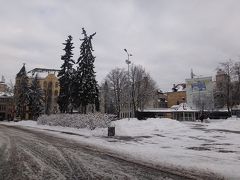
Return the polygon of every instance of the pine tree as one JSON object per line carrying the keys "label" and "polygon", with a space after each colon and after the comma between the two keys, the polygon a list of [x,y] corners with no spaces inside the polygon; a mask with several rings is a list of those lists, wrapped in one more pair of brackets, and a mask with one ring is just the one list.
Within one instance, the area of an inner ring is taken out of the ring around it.
{"label": "pine tree", "polygon": [[69,35],[68,38],[65,43],[62,44],[66,46],[65,47],[63,50],[65,51],[65,54],[60,59],[64,61],[62,65],[58,75],[60,84],[60,93],[58,98],[58,102],[60,110],[63,113],[65,113],[69,111],[68,109],[72,102],[72,82],[73,70],[73,66],[74,62],[72,58],[73,56],[72,50],[73,50],[72,36]]}
{"label": "pine tree", "polygon": [[87,34],[83,27],[82,29],[82,33],[84,36],[84,38],[79,40],[83,41],[80,47],[80,57],[79,57],[77,62],[78,66],[76,72],[74,83],[74,103],[77,108],[82,107],[81,111],[82,113],[86,113],[87,104],[88,105],[95,105],[96,109],[99,109],[98,92],[96,77],[94,70],[94,64],[95,58],[92,53],[93,50],[91,41],[93,37],[96,33],[93,34],[89,36]]}
{"label": "pine tree", "polygon": [[29,106],[29,93],[28,78],[26,72],[25,65],[23,65],[23,66],[17,75],[17,78],[20,80],[19,85],[17,92],[16,101],[16,113],[17,117],[21,117],[19,118],[24,119],[26,118],[27,108],[28,104]]}
{"label": "pine tree", "polygon": [[36,75],[32,82],[32,83],[29,89],[29,109],[30,113],[35,121],[43,112],[44,108],[43,101],[44,103],[43,95],[43,91],[40,86],[39,83],[37,75]]}

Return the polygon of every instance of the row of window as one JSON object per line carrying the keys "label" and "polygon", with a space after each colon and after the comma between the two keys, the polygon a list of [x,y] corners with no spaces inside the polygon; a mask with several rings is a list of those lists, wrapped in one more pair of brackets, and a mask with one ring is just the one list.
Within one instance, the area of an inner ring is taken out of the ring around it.
{"label": "row of window", "polygon": [[180,113],[174,114],[174,119],[187,121],[191,121],[194,120],[194,114],[189,112],[183,112],[185,113]]}
{"label": "row of window", "polygon": [[124,113],[120,113],[120,118],[128,118],[130,114],[130,117],[132,117],[132,113],[131,111],[129,115],[129,112],[122,112]]}
{"label": "row of window", "polygon": [[0,102],[10,102],[11,99],[9,98],[0,98]]}
{"label": "row of window", "polygon": [[6,106],[0,105],[0,111],[6,111]]}
{"label": "row of window", "polygon": [[[127,103],[123,104],[121,104],[121,108],[124,109],[128,109],[129,108],[129,104]],[[130,103],[130,108],[132,108],[132,103]]]}
{"label": "row of window", "polygon": [[[50,90],[48,91],[44,90],[44,94],[48,96],[52,96],[52,91]],[[54,96],[58,96],[58,90],[55,90],[54,92]]]}
{"label": "row of window", "polygon": [[[44,81],[43,86],[44,89],[50,88],[51,90],[53,86],[53,82],[48,82],[47,84],[47,81]],[[59,82],[55,82],[55,88],[58,88],[59,84]]]}

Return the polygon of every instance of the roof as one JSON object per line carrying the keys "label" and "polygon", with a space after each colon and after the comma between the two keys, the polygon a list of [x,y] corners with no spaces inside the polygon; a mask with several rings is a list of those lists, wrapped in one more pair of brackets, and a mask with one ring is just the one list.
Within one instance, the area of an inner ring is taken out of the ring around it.
{"label": "roof", "polygon": [[187,103],[180,103],[182,104],[172,106],[171,109],[174,109],[176,111],[189,111],[187,112],[192,111],[199,111],[195,109],[193,109],[189,106],[188,105]]}
{"label": "roof", "polygon": [[9,97],[13,97],[15,95],[12,93],[4,92],[0,92],[0,98]]}
{"label": "roof", "polygon": [[186,79],[184,80],[188,83],[189,82],[201,81],[206,80],[211,80],[212,82],[212,76],[197,76],[199,77],[195,77],[190,79]]}
{"label": "roof", "polygon": [[58,72],[61,70],[55,69],[41,68],[34,68],[34,69],[28,72],[28,73],[32,73],[32,74],[45,72],[49,73]]}
{"label": "roof", "polygon": [[153,108],[151,109],[144,109],[143,112],[167,112],[165,113],[169,112],[173,112],[173,109],[169,108]]}
{"label": "roof", "polygon": [[173,88],[170,89],[172,90],[168,90],[167,93],[176,92],[185,92],[186,90],[186,84],[184,83],[178,83],[180,84],[175,85],[177,84],[173,84]]}
{"label": "roof", "polygon": [[188,103],[180,103],[182,104],[172,106],[171,108],[158,108],[146,109],[142,111],[145,112],[166,112],[164,113],[171,112],[197,112],[200,110],[192,109],[186,104]]}
{"label": "roof", "polygon": [[240,105],[236,105],[231,109],[234,110],[240,110]]}
{"label": "roof", "polygon": [[57,78],[57,74],[54,73],[57,73],[61,70],[55,69],[39,68],[35,68],[33,69],[32,70],[28,72],[28,75],[31,79],[32,78],[36,75],[39,79],[43,79],[47,77],[49,74],[54,74]]}
{"label": "roof", "polygon": [[15,76],[20,77],[24,75],[26,75],[25,63],[24,65],[23,63],[23,66],[17,74],[17,75]]}

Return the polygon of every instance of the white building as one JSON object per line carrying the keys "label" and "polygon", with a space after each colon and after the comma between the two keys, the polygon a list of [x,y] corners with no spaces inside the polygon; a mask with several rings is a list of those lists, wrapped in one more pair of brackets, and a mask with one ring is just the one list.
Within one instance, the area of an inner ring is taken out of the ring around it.
{"label": "white building", "polygon": [[213,86],[214,87],[213,83],[212,78],[211,76],[207,77],[194,77],[190,79],[186,79],[186,89],[187,103],[191,108],[201,110],[212,110],[214,107]]}

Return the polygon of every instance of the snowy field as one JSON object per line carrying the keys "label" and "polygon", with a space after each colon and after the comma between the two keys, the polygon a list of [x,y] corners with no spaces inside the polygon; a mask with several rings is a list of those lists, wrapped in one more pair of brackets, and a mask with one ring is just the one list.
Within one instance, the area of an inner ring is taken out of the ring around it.
{"label": "snowy field", "polygon": [[193,122],[181,122],[169,119],[150,119],[143,121],[139,121],[135,119],[125,119],[113,122],[116,129],[116,136],[112,137],[107,137],[107,128],[99,128],[92,130],[86,129],[80,129],[55,126],[37,125],[37,123],[33,121],[7,122],[0,122],[2,124],[23,126],[53,133],[58,136],[69,138],[91,145],[96,145],[104,149],[109,152],[113,152],[121,155],[122,156],[136,161],[143,162],[156,166],[161,165],[168,167],[173,167],[180,170],[183,169],[194,172],[202,172],[213,173],[219,176],[228,179],[240,179],[240,119],[232,118],[233,119],[221,120],[211,120],[207,123]]}

